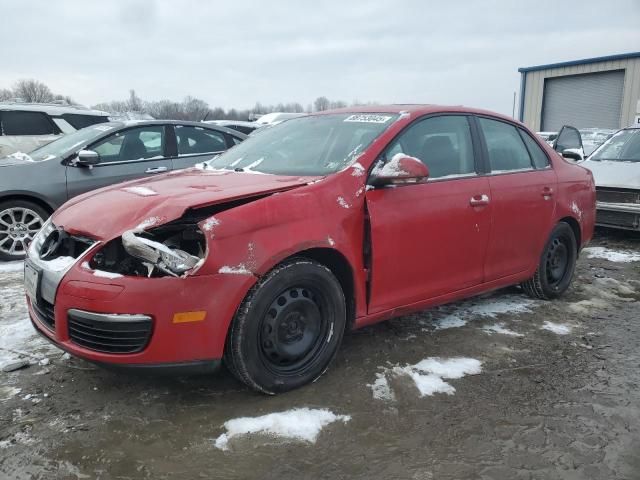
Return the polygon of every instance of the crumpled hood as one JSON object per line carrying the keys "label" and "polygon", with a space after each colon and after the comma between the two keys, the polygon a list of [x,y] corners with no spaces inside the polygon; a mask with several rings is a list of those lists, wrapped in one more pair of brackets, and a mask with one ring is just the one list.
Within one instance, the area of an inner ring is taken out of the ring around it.
{"label": "crumpled hood", "polygon": [[94,238],[106,240],[120,236],[124,231],[136,228],[141,224],[153,219],[152,223],[159,224],[168,222],[178,218],[189,208],[206,206],[244,198],[286,190],[307,184],[319,177],[302,177],[284,176],[190,168],[151,178],[146,178],[118,184],[86,193],[67,202],[53,214],[53,223],[71,233],[87,235]]}
{"label": "crumpled hood", "polygon": [[597,187],[610,187],[623,188],[640,189],[640,162],[630,162],[603,160],[601,161],[587,160],[580,165],[592,171],[595,183]]}

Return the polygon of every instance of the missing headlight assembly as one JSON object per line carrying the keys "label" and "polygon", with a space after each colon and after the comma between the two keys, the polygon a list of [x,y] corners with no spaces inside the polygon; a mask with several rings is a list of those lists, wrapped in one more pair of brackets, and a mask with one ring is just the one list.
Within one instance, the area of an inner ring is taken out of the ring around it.
{"label": "missing headlight assembly", "polygon": [[203,233],[195,223],[180,220],[146,231],[137,229],[124,232],[120,238],[108,242],[101,250],[96,253],[90,262],[91,268],[103,270],[124,275],[152,277],[172,276],[176,277],[183,276],[195,271],[204,261],[206,254],[206,241]]}

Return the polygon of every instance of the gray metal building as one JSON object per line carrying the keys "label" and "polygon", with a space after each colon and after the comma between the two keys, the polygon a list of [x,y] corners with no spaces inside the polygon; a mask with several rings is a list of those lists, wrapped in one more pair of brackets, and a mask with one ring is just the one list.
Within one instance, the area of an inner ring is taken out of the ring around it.
{"label": "gray metal building", "polygon": [[612,129],[622,128],[640,122],[640,52],[624,54],[522,68],[518,70],[521,74],[519,119],[535,131],[557,131],[566,124],[581,128],[594,127]]}

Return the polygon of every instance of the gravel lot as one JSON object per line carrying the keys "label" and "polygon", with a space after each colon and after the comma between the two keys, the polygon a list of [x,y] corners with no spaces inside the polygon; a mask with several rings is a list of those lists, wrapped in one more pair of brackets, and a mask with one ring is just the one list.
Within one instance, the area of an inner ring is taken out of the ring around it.
{"label": "gravel lot", "polygon": [[0,477],[12,479],[119,479],[210,478],[240,479],[361,478],[400,479],[640,479],[640,235],[600,230],[590,249],[582,253],[573,287],[563,299],[551,302],[531,301],[516,288],[380,324],[347,335],[335,364],[317,383],[286,395],[269,398],[249,392],[225,371],[214,377],[154,378],[115,374],[64,354],[36,336],[26,318],[19,264],[0,266],[0,366],[25,358],[31,365],[9,373],[0,371]]}

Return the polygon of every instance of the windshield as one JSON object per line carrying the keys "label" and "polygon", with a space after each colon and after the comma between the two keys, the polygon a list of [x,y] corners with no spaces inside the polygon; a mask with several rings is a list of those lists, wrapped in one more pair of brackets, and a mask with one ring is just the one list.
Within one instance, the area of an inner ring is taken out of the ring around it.
{"label": "windshield", "polygon": [[394,114],[354,114],[346,113],[303,117],[292,119],[275,126],[267,128],[226,152],[206,163],[209,167],[217,169],[231,169],[237,171],[253,171],[264,173],[283,175],[304,175],[317,176],[333,173],[346,167],[377,137],[398,117]]}
{"label": "windshield", "polygon": [[70,153],[75,149],[89,143],[101,135],[116,127],[106,124],[97,124],[82,129],[66,135],[33,151],[29,155],[35,161],[41,161],[50,159],[56,157],[62,157]]}
{"label": "windshield", "polygon": [[592,154],[589,159],[598,161],[603,160],[623,161],[632,162],[640,162],[640,129],[629,129],[620,131],[614,135]]}

